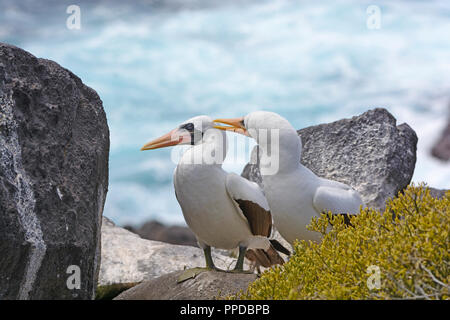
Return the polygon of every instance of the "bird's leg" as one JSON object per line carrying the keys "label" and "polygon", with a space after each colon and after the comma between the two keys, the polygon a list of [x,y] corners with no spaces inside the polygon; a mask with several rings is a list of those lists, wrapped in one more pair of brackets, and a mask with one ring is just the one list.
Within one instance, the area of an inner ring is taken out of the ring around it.
{"label": "bird's leg", "polygon": [[211,252],[211,248],[212,247],[208,246],[207,247],[203,249],[206,263],[206,269],[211,270],[222,272],[224,272],[225,271],[215,266],[212,257]]}
{"label": "bird's leg", "polygon": [[212,258],[211,251],[211,247],[204,244],[203,249],[206,263],[206,267],[197,267],[185,270],[179,277],[177,281],[179,283],[195,277],[199,274],[206,271],[216,270],[217,271],[223,271],[215,266]]}
{"label": "bird's leg", "polygon": [[231,272],[236,273],[254,273],[250,271],[244,271],[243,268],[245,255],[247,248],[246,246],[240,245],[239,246],[239,253],[237,261],[235,267]]}
{"label": "bird's leg", "polygon": [[237,261],[235,266],[234,271],[243,271],[243,266],[245,254],[247,248],[244,246],[240,245],[239,248],[239,253]]}
{"label": "bird's leg", "polygon": [[211,253],[211,248],[212,247],[208,246],[203,249],[206,263],[206,268],[212,269],[216,269],[216,268],[213,261]]}

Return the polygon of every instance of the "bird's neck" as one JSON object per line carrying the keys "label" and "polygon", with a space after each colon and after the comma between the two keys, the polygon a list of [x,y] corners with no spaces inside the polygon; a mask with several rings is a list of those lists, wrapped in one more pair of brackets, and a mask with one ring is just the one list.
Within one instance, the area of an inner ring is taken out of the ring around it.
{"label": "bird's neck", "polygon": [[294,128],[287,128],[285,129],[275,130],[271,133],[267,143],[259,143],[260,149],[260,170],[262,175],[287,174],[299,168],[302,149],[301,140]]}
{"label": "bird's neck", "polygon": [[224,160],[226,156],[227,150],[227,141],[225,133],[220,130],[216,129],[208,129],[203,135],[201,142],[191,147],[185,151],[179,163],[180,164],[190,164],[222,166]]}

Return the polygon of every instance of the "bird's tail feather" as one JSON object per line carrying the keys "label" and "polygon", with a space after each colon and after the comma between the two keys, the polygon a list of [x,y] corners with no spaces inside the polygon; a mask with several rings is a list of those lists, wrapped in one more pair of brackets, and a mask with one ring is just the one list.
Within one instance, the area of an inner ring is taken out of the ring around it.
{"label": "bird's tail feather", "polygon": [[286,255],[290,256],[291,252],[278,241],[279,240],[274,239],[270,239],[271,244],[274,248],[275,249],[280,252]]}
{"label": "bird's tail feather", "polygon": [[267,250],[259,249],[251,249],[247,250],[246,254],[246,258],[253,262],[256,267],[261,266],[268,268],[273,265],[280,264],[280,265],[285,262],[277,251],[272,244]]}

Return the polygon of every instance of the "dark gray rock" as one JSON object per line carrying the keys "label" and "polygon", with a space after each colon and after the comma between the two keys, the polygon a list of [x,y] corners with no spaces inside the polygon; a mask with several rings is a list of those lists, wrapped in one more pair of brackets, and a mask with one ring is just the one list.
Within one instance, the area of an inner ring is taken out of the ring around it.
{"label": "dark gray rock", "polygon": [[[379,108],[368,111],[359,116],[330,123],[311,126],[297,131],[302,141],[303,149],[301,163],[313,171],[318,176],[346,183],[359,191],[366,205],[373,208],[384,209],[386,200],[393,197],[410,183],[415,168],[417,139],[415,132],[406,124],[397,125],[396,120],[387,110]],[[242,176],[261,184],[261,178],[257,164],[247,164],[243,171]],[[258,158],[255,149],[252,155],[253,159]]]}
{"label": "dark gray rock", "polygon": [[443,161],[449,161],[450,159],[450,104],[449,106],[449,114],[446,127],[443,129],[442,133],[439,138],[434,145],[431,151],[431,153],[434,157]]}
{"label": "dark gray rock", "polygon": [[115,300],[210,300],[222,298],[235,294],[241,290],[244,291],[248,288],[249,284],[258,278],[255,274],[232,273],[228,273],[213,271],[204,272],[198,275],[193,279],[187,280],[181,283],[177,283],[177,280],[183,271],[176,271],[142,283],[121,293]]}
{"label": "dark gray rock", "polygon": [[[101,219],[108,183],[109,132],[101,100],[95,91],[84,85],[79,78],[53,61],[38,59],[29,53],[16,47],[0,43],[0,264],[0,299],[90,299],[94,296],[100,264],[100,251]],[[67,285],[68,278],[74,273],[66,273],[72,264],[80,268],[80,289],[69,289]]]}
{"label": "dark gray rock", "polygon": [[448,190],[442,189],[438,189],[430,187],[429,186],[430,195],[434,198],[440,199],[444,198],[445,195]]}
{"label": "dark gray rock", "polygon": [[129,230],[134,233],[138,234],[141,238],[149,240],[154,240],[168,243],[172,244],[183,245],[188,245],[196,247],[198,246],[196,238],[192,231],[188,227],[180,226],[168,226],[154,220],[152,220],[145,223],[137,228],[130,226],[126,226],[125,229]]}

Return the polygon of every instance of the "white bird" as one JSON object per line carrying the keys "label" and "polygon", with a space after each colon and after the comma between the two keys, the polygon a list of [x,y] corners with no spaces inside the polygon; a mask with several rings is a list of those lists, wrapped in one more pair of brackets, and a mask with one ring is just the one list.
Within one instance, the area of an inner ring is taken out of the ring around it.
{"label": "white bird", "polygon": [[[206,263],[206,269],[216,269],[211,256],[211,247],[226,249],[234,249],[239,247],[239,255],[234,271],[242,273],[245,253],[247,249],[253,249],[251,256],[257,260],[259,264],[267,267],[273,264],[281,264],[285,262],[273,247],[278,247],[279,243],[268,239],[272,230],[272,219],[269,207],[262,191],[257,184],[239,176],[233,173],[228,173],[222,169],[222,163],[226,156],[227,146],[226,134],[222,131],[215,129],[212,119],[207,116],[197,116],[186,121],[176,128],[165,135],[144,145],[141,150],[150,150],[170,146],[185,144],[192,145],[183,154],[174,172],[174,178],[175,193],[182,210],[186,222],[195,235],[199,245],[204,251]],[[205,270],[205,268],[194,268],[180,277],[179,281],[187,279]]]}
{"label": "white bird", "polygon": [[233,131],[252,137],[256,140],[260,149],[260,170],[264,192],[272,212],[275,226],[283,237],[292,244],[297,240],[311,240],[316,241],[320,239],[320,233],[307,230],[306,226],[310,223],[312,217],[317,216],[321,213],[330,211],[334,214],[343,214],[347,224],[350,220],[348,214],[357,214],[363,202],[358,192],[346,184],[318,177],[309,169],[300,163],[302,148],[301,140],[296,131],[287,120],[275,113],[263,111],[255,111],[241,118],[213,120],[215,122],[230,125],[230,126],[216,125],[217,129]]}

